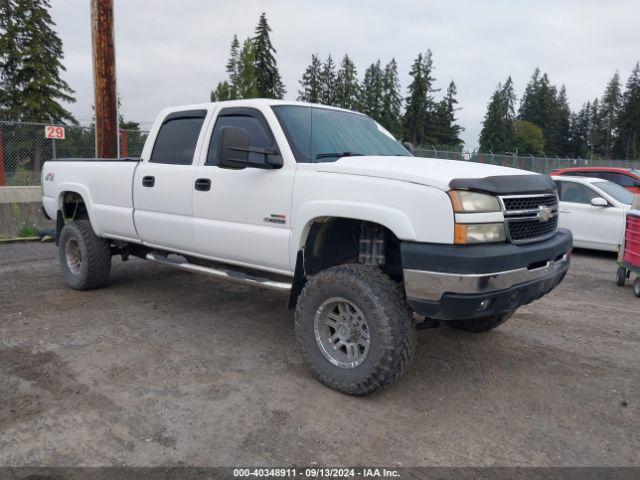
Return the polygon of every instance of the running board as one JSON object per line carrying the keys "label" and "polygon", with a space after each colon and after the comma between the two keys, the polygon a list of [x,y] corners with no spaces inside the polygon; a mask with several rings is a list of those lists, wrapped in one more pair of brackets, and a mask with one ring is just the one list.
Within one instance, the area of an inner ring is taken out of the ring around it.
{"label": "running board", "polygon": [[255,276],[241,272],[230,270],[208,267],[195,264],[184,261],[171,259],[166,256],[152,252],[146,254],[146,259],[165,265],[188,271],[207,274],[232,281],[240,283],[248,284],[270,289],[281,290],[290,290],[292,285],[291,283],[275,281],[267,278]]}

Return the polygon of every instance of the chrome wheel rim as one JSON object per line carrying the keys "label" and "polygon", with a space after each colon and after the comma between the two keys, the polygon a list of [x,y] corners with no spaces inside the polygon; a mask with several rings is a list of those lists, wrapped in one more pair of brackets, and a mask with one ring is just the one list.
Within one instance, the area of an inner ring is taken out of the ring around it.
{"label": "chrome wheel rim", "polygon": [[76,275],[80,273],[81,266],[82,262],[82,256],[77,240],[70,238],[66,243],[65,248],[65,252],[66,262],[69,269],[72,273]]}
{"label": "chrome wheel rim", "polygon": [[370,330],[365,317],[361,310],[352,302],[342,297],[333,297],[323,302],[316,312],[314,320],[314,328],[316,341],[323,355],[333,364],[341,368],[353,368],[361,364],[367,356],[370,348]]}

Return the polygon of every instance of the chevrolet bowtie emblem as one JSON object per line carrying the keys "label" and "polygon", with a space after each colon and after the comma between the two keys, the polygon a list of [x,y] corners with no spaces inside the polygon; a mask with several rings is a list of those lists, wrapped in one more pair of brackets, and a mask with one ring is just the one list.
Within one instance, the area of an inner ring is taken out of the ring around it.
{"label": "chevrolet bowtie emblem", "polygon": [[549,207],[545,206],[539,206],[539,210],[537,214],[537,218],[541,223],[546,222],[551,219],[553,215],[552,211]]}

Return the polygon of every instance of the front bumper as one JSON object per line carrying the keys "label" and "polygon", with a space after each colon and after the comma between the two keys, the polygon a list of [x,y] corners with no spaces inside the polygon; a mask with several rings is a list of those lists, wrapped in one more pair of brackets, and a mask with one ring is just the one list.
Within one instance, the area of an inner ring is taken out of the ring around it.
{"label": "front bumper", "polygon": [[545,241],[527,245],[497,244],[456,246],[404,242],[401,246],[405,287],[408,303],[415,312],[429,317],[448,320],[478,318],[494,315],[534,301],[550,291],[558,285],[568,270],[572,241],[571,233],[561,228],[555,236]]}

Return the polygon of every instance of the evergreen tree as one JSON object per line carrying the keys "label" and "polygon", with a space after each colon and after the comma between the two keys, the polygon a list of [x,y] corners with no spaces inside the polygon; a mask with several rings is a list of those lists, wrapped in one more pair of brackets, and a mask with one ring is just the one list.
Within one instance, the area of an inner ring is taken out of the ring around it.
{"label": "evergreen tree", "polygon": [[308,66],[303,74],[302,79],[299,81],[301,89],[299,90],[297,100],[312,103],[320,103],[320,100],[322,92],[322,65],[317,55],[313,53],[310,65]]}
{"label": "evergreen tree", "polygon": [[553,122],[556,127],[556,146],[558,155],[566,156],[570,154],[569,138],[570,132],[571,110],[568,103],[565,84],[561,88],[557,94],[553,114]]}
{"label": "evergreen tree", "polygon": [[260,96],[257,87],[257,83],[255,69],[255,64],[254,45],[252,39],[246,39],[243,44],[238,57],[238,73],[236,89],[237,94],[237,98],[243,99],[250,98],[256,98]]}
{"label": "evergreen tree", "polygon": [[590,148],[589,144],[590,132],[590,118],[591,106],[590,101],[583,105],[583,106],[579,112],[571,115],[569,139],[569,151],[568,155],[573,157],[586,158],[589,156]]}
{"label": "evergreen tree", "polygon": [[616,150],[618,154],[626,159],[631,159],[636,160],[640,159],[640,61],[635,66],[627,82],[625,91],[623,96],[617,123],[618,127],[618,138]]}
{"label": "evergreen tree", "polygon": [[536,68],[526,88],[521,101],[518,115],[518,119],[530,122],[542,128],[546,140],[545,145],[545,151],[547,155],[563,155],[567,147],[568,141],[570,113],[566,99],[566,92],[563,88],[560,92],[550,83],[547,73],[541,74],[540,70]]}
{"label": "evergreen tree", "polygon": [[616,123],[621,105],[622,98],[620,78],[617,70],[614,75],[607,85],[603,96],[600,102],[600,114],[599,125],[602,130],[600,134],[603,140],[603,154],[606,159],[612,158],[611,157],[615,143],[616,127]]}
{"label": "evergreen tree", "polygon": [[372,63],[365,71],[361,87],[359,104],[362,112],[368,115],[380,123],[382,120],[382,82],[383,72],[381,66],[380,59],[376,63]]}
{"label": "evergreen tree", "polygon": [[15,0],[8,0],[0,2],[0,115],[8,119],[16,118],[19,110],[19,102],[14,101],[18,98],[17,72],[21,62],[21,47],[20,43],[21,37],[19,31],[20,25],[16,25],[16,19],[15,17],[17,8]]}
{"label": "evergreen tree", "polygon": [[[240,44],[236,34],[234,36],[231,45],[229,58],[225,69],[229,77],[229,82],[221,82],[228,84],[228,91],[225,99],[236,99],[237,97],[238,72],[239,62]],[[223,84],[218,84],[217,90],[227,88]]]}
{"label": "evergreen tree", "polygon": [[335,105],[337,100],[336,87],[336,75],[335,64],[330,54],[322,66],[320,77],[320,83],[321,87],[320,92],[320,103],[327,105]]}
{"label": "evergreen tree", "polygon": [[601,117],[599,101],[597,98],[590,104],[590,109],[588,113],[589,122],[588,135],[588,157],[592,159],[600,154],[603,149],[603,145],[604,141],[603,136],[603,129],[601,123]]}
{"label": "evergreen tree", "polygon": [[398,137],[401,136],[401,130],[402,96],[400,90],[400,84],[398,76],[398,71],[396,59],[392,58],[390,62],[385,66],[382,78],[382,87],[381,118],[381,123],[385,128]]}
{"label": "evergreen tree", "polygon": [[231,93],[233,88],[228,81],[222,81],[224,82],[219,82],[215,90],[211,91],[210,98],[211,101],[214,102],[228,100],[232,99],[232,95],[236,92]]}
{"label": "evergreen tree", "polygon": [[55,25],[49,14],[50,5],[48,0],[5,0],[0,7],[0,57],[2,61],[0,68],[0,76],[3,92],[0,97],[1,106],[5,115],[17,120],[40,122],[76,122],[71,113],[62,106],[60,102],[74,103],[73,90],[60,76],[65,69],[61,62],[64,56],[62,42],[54,29]]}
{"label": "evergreen tree", "polygon": [[456,98],[457,90],[455,83],[451,81],[443,98],[437,105],[434,116],[434,121],[433,134],[437,145],[444,148],[452,149],[458,151],[462,149],[464,142],[459,136],[464,129],[456,123],[455,113],[459,108],[455,105],[459,104]]}
{"label": "evergreen tree", "polygon": [[275,57],[276,51],[271,42],[269,32],[272,31],[267,21],[264,11],[259,18],[259,22],[255,30],[255,36],[253,40],[254,49],[256,86],[259,97],[282,99],[286,92],[279,73]]}
{"label": "evergreen tree", "polygon": [[481,151],[499,153],[503,153],[511,149],[515,148],[515,141],[514,122],[515,118],[514,105],[516,100],[511,77],[508,78],[504,85],[499,84],[490,101],[484,119],[479,141]]}
{"label": "evergreen tree", "polygon": [[543,82],[541,75],[540,69],[536,68],[529,82],[526,86],[520,104],[518,115],[519,119],[531,122],[540,126],[546,121],[545,108],[543,102],[545,99],[542,93],[542,90],[549,87],[547,76]]}
{"label": "evergreen tree", "polygon": [[432,115],[434,104],[432,93],[434,92],[433,85],[434,79],[432,76],[433,65],[432,58],[432,54],[429,49],[426,54],[419,54],[412,65],[410,72],[412,80],[408,88],[408,95],[406,99],[406,108],[403,122],[404,134],[407,140],[412,142],[415,145],[426,145],[432,140],[429,136],[431,127]]}
{"label": "evergreen tree", "polygon": [[358,82],[356,66],[347,55],[345,55],[336,76],[336,106],[352,110],[356,110],[359,108],[358,101],[360,87]]}

